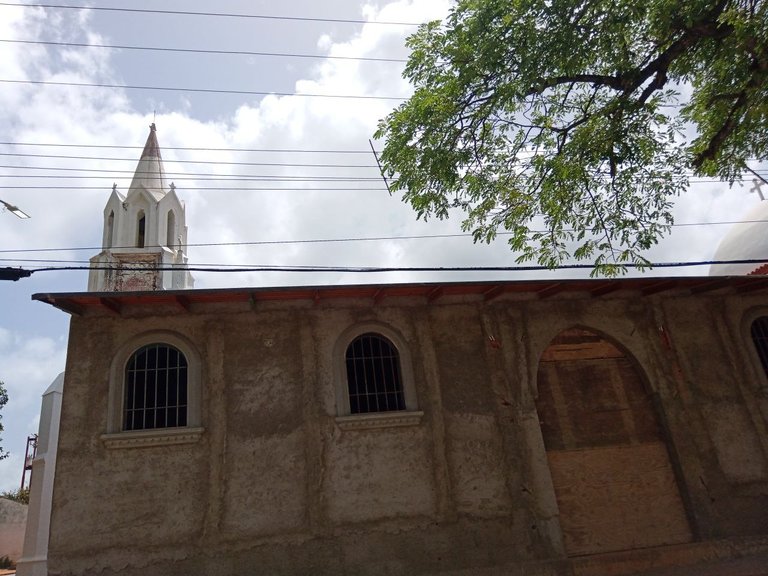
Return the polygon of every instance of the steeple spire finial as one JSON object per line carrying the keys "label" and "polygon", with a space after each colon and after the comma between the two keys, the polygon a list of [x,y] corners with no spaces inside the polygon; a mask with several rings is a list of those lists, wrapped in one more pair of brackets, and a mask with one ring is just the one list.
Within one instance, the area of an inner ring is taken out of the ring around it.
{"label": "steeple spire finial", "polygon": [[129,195],[134,189],[143,188],[152,194],[158,201],[166,192],[166,187],[164,166],[157,137],[157,129],[154,122],[149,125],[150,130],[138,164],[136,170],[134,177],[129,190]]}

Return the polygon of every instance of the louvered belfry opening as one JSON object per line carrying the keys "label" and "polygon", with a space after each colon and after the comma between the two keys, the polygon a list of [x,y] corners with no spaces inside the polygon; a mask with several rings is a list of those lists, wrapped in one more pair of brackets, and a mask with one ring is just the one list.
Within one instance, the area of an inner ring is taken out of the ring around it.
{"label": "louvered belfry opening", "polygon": [[123,413],[123,430],[137,430],[187,426],[187,360],[183,353],[174,347],[164,344],[151,344],[142,347],[132,355],[126,367]]}
{"label": "louvered belfry opening", "polygon": [[751,326],[751,336],[766,376],[768,377],[768,316],[761,316],[754,321]]}
{"label": "louvered belfry opening", "polygon": [[405,410],[405,403],[399,353],[394,344],[382,335],[374,333],[365,333],[354,339],[348,347],[346,353],[346,364],[350,409],[351,414]]}

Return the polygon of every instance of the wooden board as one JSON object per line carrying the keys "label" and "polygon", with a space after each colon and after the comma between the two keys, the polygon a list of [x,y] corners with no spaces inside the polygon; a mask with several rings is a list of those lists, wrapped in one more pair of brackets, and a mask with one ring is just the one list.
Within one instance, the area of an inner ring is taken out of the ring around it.
{"label": "wooden board", "polygon": [[646,444],[547,452],[560,513],[560,521],[568,554],[574,556],[688,542],[692,537],[665,446],[661,441]]}

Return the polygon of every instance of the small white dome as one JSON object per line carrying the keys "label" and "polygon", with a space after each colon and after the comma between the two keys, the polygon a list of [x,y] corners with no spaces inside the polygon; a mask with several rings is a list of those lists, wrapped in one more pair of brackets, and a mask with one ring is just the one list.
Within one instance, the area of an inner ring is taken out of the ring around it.
{"label": "small white dome", "polygon": [[[753,259],[768,259],[768,201],[762,201],[742,217],[743,222],[734,225],[721,242],[716,251],[713,260],[719,261]],[[709,276],[741,275],[748,275],[765,266],[768,262],[751,264],[733,264],[711,265]]]}

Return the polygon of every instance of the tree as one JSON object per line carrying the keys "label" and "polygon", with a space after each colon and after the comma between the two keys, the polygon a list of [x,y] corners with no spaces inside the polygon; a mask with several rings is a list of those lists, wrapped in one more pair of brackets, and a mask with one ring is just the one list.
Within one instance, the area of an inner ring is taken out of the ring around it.
{"label": "tree", "polygon": [[[8,401],[8,397],[7,392],[2,381],[0,381],[0,411],[6,405]],[[9,453],[3,450],[2,445],[0,445],[0,460],[7,458],[9,455]],[[2,415],[0,415],[0,433],[2,433],[4,429],[1,421],[2,419]],[[0,442],[2,439],[0,436]]]}
{"label": "tree", "polygon": [[404,75],[415,87],[414,95],[380,122],[376,137],[387,139],[380,160],[393,192],[400,191],[421,218],[446,218],[457,209],[464,211],[463,229],[472,231],[475,241],[492,241],[500,231],[507,231],[511,248],[521,254],[517,261],[535,260],[552,268],[570,259],[594,261],[597,271],[613,275],[623,270],[622,264],[648,265],[643,254],[671,229],[673,199],[687,187],[689,175],[717,176],[733,184],[751,158],[765,159],[768,142],[768,4],[763,0],[459,0],[445,21],[425,23],[406,42],[411,51]]}
{"label": "tree", "polygon": [[[29,488],[23,488],[19,488],[14,490],[7,490],[0,493],[0,498],[4,498],[22,504],[29,504],[29,496],[30,492]],[[0,568],[2,568],[2,564],[0,562]]]}

